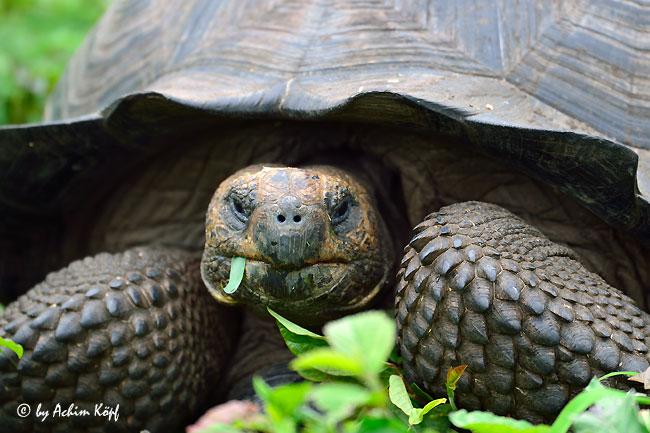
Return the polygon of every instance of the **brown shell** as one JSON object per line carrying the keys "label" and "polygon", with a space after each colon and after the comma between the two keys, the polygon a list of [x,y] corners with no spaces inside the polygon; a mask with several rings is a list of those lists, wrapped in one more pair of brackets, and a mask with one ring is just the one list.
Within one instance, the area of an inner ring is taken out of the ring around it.
{"label": "brown shell", "polygon": [[[637,1],[586,1],[572,2],[529,0],[514,5],[488,1],[448,2],[444,1],[374,2],[246,1],[165,1],[115,0],[72,60],[50,101],[44,124],[0,128],[0,252],[6,258],[0,270],[0,283],[18,292],[28,286],[22,263],[33,263],[33,269],[53,269],[64,264],[56,258],[64,240],[85,236],[89,225],[98,218],[98,204],[124,184],[124,176],[166,154],[182,154],[208,134],[214,136],[214,151],[222,155],[213,184],[254,161],[292,163],[313,152],[304,139],[310,135],[326,137],[313,144],[320,151],[352,148],[376,155],[386,151],[386,143],[356,145],[350,134],[343,141],[329,138],[340,125],[363,124],[358,130],[388,129],[395,135],[424,134],[427,145],[410,147],[407,139],[393,141],[415,163],[396,165],[403,182],[427,186],[424,161],[433,159],[440,136],[463,144],[471,155],[481,154],[519,170],[543,184],[566,193],[615,228],[633,232],[638,240],[650,242],[650,123],[646,122],[650,108],[646,79],[650,56],[638,34],[649,10]],[[236,144],[223,138],[223,131],[256,130]],[[418,215],[412,210],[432,206],[412,198],[408,218],[414,222]],[[293,140],[280,143],[296,127],[304,128]],[[262,143],[264,134],[278,138],[276,143]],[[272,121],[286,121],[275,129]],[[39,270],[29,283],[43,276]],[[178,188],[206,187],[182,184]]]}

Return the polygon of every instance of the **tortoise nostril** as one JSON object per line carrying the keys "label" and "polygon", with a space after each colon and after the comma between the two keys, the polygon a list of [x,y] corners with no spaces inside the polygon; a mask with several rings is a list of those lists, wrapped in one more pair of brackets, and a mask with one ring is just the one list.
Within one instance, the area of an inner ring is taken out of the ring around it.
{"label": "tortoise nostril", "polygon": [[284,215],[280,214],[279,216],[278,214],[277,220],[281,223],[285,222],[286,218]]}
{"label": "tortoise nostril", "polygon": [[293,219],[295,221],[293,222],[299,223],[301,220],[301,216],[299,215],[295,215]]}

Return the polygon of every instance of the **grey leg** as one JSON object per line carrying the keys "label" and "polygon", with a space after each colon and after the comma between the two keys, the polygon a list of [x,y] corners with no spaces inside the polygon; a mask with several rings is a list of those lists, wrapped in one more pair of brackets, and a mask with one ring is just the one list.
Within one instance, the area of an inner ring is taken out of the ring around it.
{"label": "grey leg", "polygon": [[[549,240],[540,232],[503,208],[486,203],[466,202],[445,207],[425,219],[415,230],[415,235],[406,250],[398,276],[396,307],[400,348],[408,378],[436,395],[445,395],[444,380],[449,368],[463,364],[469,365],[458,386],[458,402],[470,409],[488,409],[499,414],[507,414],[536,421],[550,421],[571,397],[582,390],[592,377],[619,370],[641,371],[648,367],[649,316],[636,307],[631,299],[582,266],[572,251]],[[630,388],[630,384],[623,379],[612,379],[612,385]]]}
{"label": "grey leg", "polygon": [[[219,386],[221,368],[226,364],[239,327],[238,317],[233,310],[218,305],[201,283],[198,257],[181,251],[160,249],[138,248],[119,254],[101,254],[72,263],[66,268],[48,275],[46,279],[10,305],[0,319],[0,334],[23,345],[25,352],[21,360],[11,356],[16,365],[0,354],[0,430],[9,432],[58,431],[137,432],[145,428],[153,433],[181,429],[206,402],[206,398]],[[95,407],[102,403],[104,409],[118,407],[118,419],[95,415]],[[61,411],[73,406],[75,412],[89,411],[89,415],[56,416],[57,403]],[[20,404],[30,405],[31,415],[21,418],[16,414]],[[39,403],[50,415],[43,420],[35,414]]]}

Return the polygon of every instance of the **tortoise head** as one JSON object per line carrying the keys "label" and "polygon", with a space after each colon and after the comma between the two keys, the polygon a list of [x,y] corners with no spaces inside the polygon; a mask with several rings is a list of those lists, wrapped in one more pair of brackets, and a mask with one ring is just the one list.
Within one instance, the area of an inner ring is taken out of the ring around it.
{"label": "tortoise head", "polygon": [[[201,266],[203,280],[215,298],[223,303],[244,304],[254,311],[264,311],[267,305],[287,317],[305,325],[315,325],[366,307],[385,285],[392,266],[392,245],[384,224],[377,210],[371,191],[347,172],[330,166],[316,166],[304,168],[291,168],[259,165],[242,169],[224,181],[215,192],[206,215],[206,240]],[[246,257],[244,278],[233,294],[224,293],[223,286],[229,277],[230,265],[232,257]]]}

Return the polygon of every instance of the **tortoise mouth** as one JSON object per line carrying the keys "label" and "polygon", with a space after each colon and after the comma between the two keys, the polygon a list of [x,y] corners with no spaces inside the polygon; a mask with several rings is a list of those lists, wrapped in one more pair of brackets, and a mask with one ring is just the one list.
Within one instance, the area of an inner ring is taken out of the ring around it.
{"label": "tortoise mouth", "polygon": [[[282,266],[275,265],[269,260],[245,257],[247,266],[249,265],[263,267],[267,266],[277,272],[293,272],[315,267],[320,266],[328,266],[349,265],[351,261],[342,260],[322,261],[318,261],[306,262],[301,265],[293,265],[289,264]],[[232,258],[220,257],[222,259],[229,260]]]}
{"label": "tortoise mouth", "polygon": [[[222,293],[236,301],[246,301],[246,303],[258,303],[265,306],[274,300],[291,301],[314,299],[326,293],[336,289],[345,277],[353,263],[340,261],[308,263],[302,266],[278,267],[269,262],[255,258],[246,257],[244,276],[238,289],[233,293],[229,295]],[[217,279],[225,285],[229,277],[231,258],[219,255],[213,255],[206,265],[217,270]]]}
{"label": "tortoise mouth", "polygon": [[345,262],[324,262],[310,263],[297,269],[280,268],[257,258],[246,258],[245,272],[241,284],[234,293],[228,294],[222,289],[229,277],[231,258],[212,253],[204,252],[201,268],[203,278],[212,295],[220,302],[228,304],[243,304],[255,311],[265,313],[267,306],[288,318],[303,324],[323,323],[327,320],[364,308],[384,287],[388,273],[388,268],[378,261],[368,258],[362,258]]}

